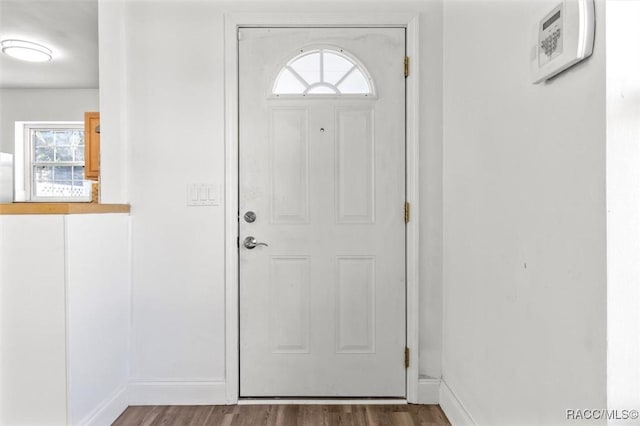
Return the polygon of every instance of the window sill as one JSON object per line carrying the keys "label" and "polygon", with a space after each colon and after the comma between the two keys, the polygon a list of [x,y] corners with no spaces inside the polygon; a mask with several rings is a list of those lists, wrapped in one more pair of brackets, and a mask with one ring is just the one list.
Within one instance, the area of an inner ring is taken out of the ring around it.
{"label": "window sill", "polygon": [[109,204],[87,203],[34,203],[18,202],[12,203],[0,204],[0,215],[36,215],[45,214],[54,215],[77,214],[125,213],[130,213],[130,204]]}

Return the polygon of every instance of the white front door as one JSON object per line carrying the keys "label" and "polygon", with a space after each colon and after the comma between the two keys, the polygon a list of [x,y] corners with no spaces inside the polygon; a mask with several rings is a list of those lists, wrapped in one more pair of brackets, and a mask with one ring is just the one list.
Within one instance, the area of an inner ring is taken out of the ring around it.
{"label": "white front door", "polygon": [[239,35],[239,130],[240,386],[241,397],[405,397],[405,374],[404,366],[405,330],[405,82],[403,68],[405,49],[405,29],[393,28],[243,28]]}

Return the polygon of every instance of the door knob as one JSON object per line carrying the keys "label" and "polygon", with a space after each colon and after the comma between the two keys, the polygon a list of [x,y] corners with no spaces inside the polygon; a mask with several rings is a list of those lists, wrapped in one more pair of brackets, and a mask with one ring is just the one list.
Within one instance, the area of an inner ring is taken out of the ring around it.
{"label": "door knob", "polygon": [[251,236],[247,236],[243,241],[243,244],[245,248],[250,249],[252,249],[258,246],[268,246],[268,244],[266,243],[261,242],[257,242],[255,237]]}

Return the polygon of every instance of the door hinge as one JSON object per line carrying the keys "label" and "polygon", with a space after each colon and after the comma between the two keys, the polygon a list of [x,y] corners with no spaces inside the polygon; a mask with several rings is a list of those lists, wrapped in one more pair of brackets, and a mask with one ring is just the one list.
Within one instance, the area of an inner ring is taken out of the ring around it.
{"label": "door hinge", "polygon": [[404,74],[405,78],[409,76],[409,58],[410,57],[406,56],[404,58]]}
{"label": "door hinge", "polygon": [[241,247],[240,246],[239,241],[239,235],[237,238],[237,248]]}
{"label": "door hinge", "polygon": [[404,217],[405,223],[409,223],[410,219],[410,204],[409,202],[405,202],[404,209]]}
{"label": "door hinge", "polygon": [[404,358],[404,366],[405,368],[409,368],[410,362],[410,349],[407,347],[405,347]]}

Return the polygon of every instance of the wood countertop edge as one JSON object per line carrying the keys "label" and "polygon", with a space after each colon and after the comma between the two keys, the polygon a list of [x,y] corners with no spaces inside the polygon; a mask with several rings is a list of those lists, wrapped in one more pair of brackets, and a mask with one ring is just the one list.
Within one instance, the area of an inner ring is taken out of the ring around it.
{"label": "wood countertop edge", "polygon": [[0,215],[38,215],[47,214],[51,215],[80,214],[126,213],[130,213],[131,207],[129,204],[109,204],[87,203],[0,203]]}

